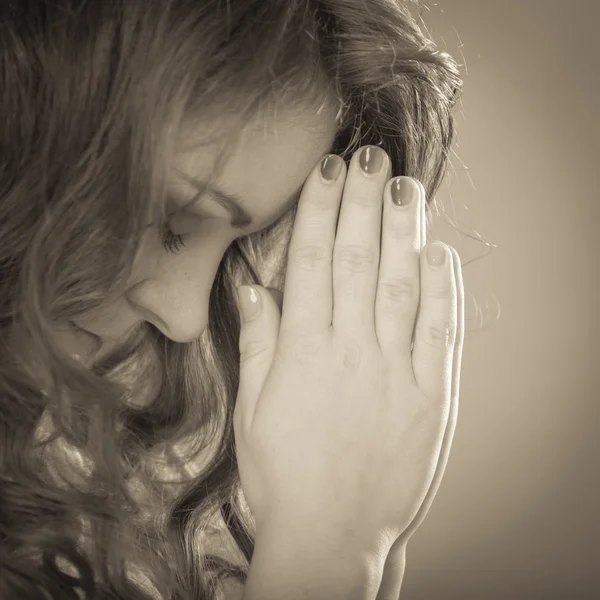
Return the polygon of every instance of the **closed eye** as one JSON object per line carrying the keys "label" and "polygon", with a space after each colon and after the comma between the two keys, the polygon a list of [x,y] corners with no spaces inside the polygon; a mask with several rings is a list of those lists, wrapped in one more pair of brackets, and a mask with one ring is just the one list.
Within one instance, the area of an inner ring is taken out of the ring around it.
{"label": "closed eye", "polygon": [[173,233],[169,227],[169,225],[166,225],[161,233],[161,242],[165,250],[173,254],[177,254],[185,247],[184,236],[181,234],[177,234]]}

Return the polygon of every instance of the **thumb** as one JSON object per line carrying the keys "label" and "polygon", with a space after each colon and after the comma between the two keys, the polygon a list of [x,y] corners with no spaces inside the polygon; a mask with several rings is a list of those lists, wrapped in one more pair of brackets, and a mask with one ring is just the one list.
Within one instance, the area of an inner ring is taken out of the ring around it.
{"label": "thumb", "polygon": [[253,284],[252,286],[239,286],[238,293],[240,308],[241,324],[239,345],[240,357],[240,379],[235,410],[238,414],[235,418],[247,422],[252,421],[255,411],[257,402],[274,358],[279,331],[281,317],[277,294],[277,290],[266,289],[261,286]]}

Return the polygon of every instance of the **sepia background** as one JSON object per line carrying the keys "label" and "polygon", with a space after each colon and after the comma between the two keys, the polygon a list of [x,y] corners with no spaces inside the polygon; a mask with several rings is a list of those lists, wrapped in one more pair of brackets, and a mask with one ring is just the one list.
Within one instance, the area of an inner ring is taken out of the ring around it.
{"label": "sepia background", "polygon": [[435,42],[459,61],[466,88],[456,112],[458,138],[452,168],[437,197],[444,209],[432,217],[431,235],[457,248],[464,266],[466,329],[458,423],[446,474],[427,519],[409,542],[401,600],[583,600],[600,598],[600,276],[598,242],[600,226],[600,116],[600,3],[595,0],[439,0],[421,15]]}

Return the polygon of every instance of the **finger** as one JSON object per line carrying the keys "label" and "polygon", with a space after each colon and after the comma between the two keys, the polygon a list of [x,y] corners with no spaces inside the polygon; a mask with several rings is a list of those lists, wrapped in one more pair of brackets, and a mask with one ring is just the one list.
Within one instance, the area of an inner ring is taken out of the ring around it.
{"label": "finger", "polygon": [[[421,233],[421,241],[420,252],[422,252],[427,242],[427,211],[428,205],[426,192],[423,185],[424,194],[423,192],[421,207],[421,219],[420,223]],[[413,325],[413,330],[411,338],[411,352],[412,354],[414,343],[414,338],[416,331],[416,324],[418,321],[420,313],[420,285],[419,288],[419,301],[417,304],[417,311],[414,324]],[[419,273],[420,271],[420,265],[419,267]],[[420,272],[419,277],[420,279]]]}
{"label": "finger", "polygon": [[451,253],[457,293],[457,315],[456,338],[452,360],[451,404],[438,465],[431,487],[433,496],[435,496],[446,467],[455,431],[458,414],[461,369],[464,340],[464,289],[460,257],[454,248],[448,247]]}
{"label": "finger", "polygon": [[397,543],[401,545],[407,542],[414,532],[422,523],[429,511],[439,488],[446,469],[453,440],[458,416],[461,370],[464,341],[464,290],[460,258],[455,248],[449,247],[452,254],[457,294],[457,329],[455,346],[452,364],[452,384],[450,406],[446,428],[444,432],[440,454],[436,469],[429,489],[422,504],[410,525],[402,534]]}
{"label": "finger", "polygon": [[[382,351],[395,366],[403,360],[405,365],[412,367],[411,348],[420,296],[420,254],[425,243],[424,228],[424,207],[425,189],[419,181],[409,177],[391,179],[385,187],[382,229],[382,245],[375,312],[377,337]],[[392,190],[397,188],[396,183],[398,179],[402,184],[402,205],[398,206],[392,201]]]}
{"label": "finger", "polygon": [[333,306],[332,265],[336,226],[346,171],[346,166],[342,158],[327,155],[341,161],[341,171],[335,182],[326,183],[320,174],[321,160],[316,166],[307,179],[301,193],[288,252],[287,267],[284,289],[285,307],[280,326],[280,333],[282,340],[289,332],[290,336],[319,334],[331,327]]}
{"label": "finger", "polygon": [[391,162],[384,150],[376,146],[365,146],[353,155],[348,171],[343,194],[333,258],[333,284],[334,296],[333,327],[334,331],[355,337],[367,333],[375,336],[375,315],[374,308],[379,270],[381,238],[382,203],[383,193],[391,166]]}
{"label": "finger", "polygon": [[430,241],[421,255],[421,279],[420,312],[417,323],[412,357],[414,375],[418,386],[426,395],[428,399],[448,398],[451,390],[452,366],[457,330],[457,287],[452,256],[448,247],[440,242],[434,242],[443,249],[444,264],[436,267],[429,264],[427,258],[429,249],[435,245]]}

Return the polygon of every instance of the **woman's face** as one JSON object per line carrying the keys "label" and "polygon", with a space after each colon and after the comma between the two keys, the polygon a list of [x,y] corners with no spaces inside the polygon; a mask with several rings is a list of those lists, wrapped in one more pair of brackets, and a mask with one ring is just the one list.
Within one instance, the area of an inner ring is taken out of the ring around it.
{"label": "woman's face", "polygon": [[[318,115],[311,111],[299,117],[279,117],[267,129],[264,122],[253,124],[245,133],[212,187],[238,198],[235,205],[252,220],[238,230],[232,223],[232,216],[225,207],[219,204],[214,193],[208,192],[171,219],[169,228],[175,234],[181,234],[185,245],[175,253],[165,249],[157,231],[151,227],[134,264],[132,274],[125,293],[115,301],[92,314],[83,315],[75,321],[77,328],[69,326],[57,333],[61,347],[71,354],[78,354],[86,364],[93,357],[97,359],[118,346],[145,322],[149,322],[174,342],[191,342],[199,337],[207,325],[209,296],[216,272],[226,250],[235,239],[267,227],[285,214],[298,201],[303,183],[320,158],[331,150],[335,136],[337,107],[327,105]],[[197,180],[207,180],[214,164],[216,147],[204,146],[198,151],[181,153],[175,158],[169,183],[174,204],[169,207],[170,212],[187,203],[199,191],[178,173]],[[193,134],[202,137],[202,131]]]}

